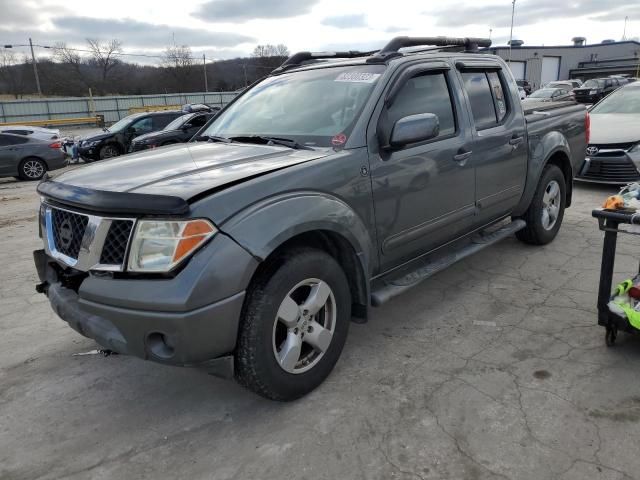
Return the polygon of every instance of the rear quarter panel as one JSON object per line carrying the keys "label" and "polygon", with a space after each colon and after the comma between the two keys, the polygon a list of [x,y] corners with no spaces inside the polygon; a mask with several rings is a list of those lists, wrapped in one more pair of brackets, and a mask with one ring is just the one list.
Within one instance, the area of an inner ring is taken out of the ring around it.
{"label": "rear quarter panel", "polygon": [[514,212],[514,215],[522,215],[528,207],[534,194],[543,169],[553,155],[560,152],[568,157],[571,165],[572,173],[569,183],[571,183],[584,157],[586,147],[585,126],[585,120],[586,110],[584,106],[572,103],[568,105],[549,110],[528,112],[525,116],[528,135],[528,157],[527,180],[524,193],[520,203]]}

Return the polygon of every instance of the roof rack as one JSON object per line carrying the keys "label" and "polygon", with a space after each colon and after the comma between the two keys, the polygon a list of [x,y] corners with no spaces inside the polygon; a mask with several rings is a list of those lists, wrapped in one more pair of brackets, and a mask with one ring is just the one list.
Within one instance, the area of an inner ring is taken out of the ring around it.
{"label": "roof rack", "polygon": [[277,73],[299,65],[306,61],[319,59],[340,58],[350,58],[367,57],[377,52],[377,50],[364,52],[351,50],[353,51],[333,52],[313,52],[305,51],[296,53],[290,57],[279,67],[275,69],[272,73]]}
{"label": "roof rack", "polygon": [[402,48],[421,46],[452,47],[464,47],[465,50],[471,52],[477,52],[479,47],[489,47],[491,44],[491,39],[466,37],[464,38],[439,36],[435,37],[416,37],[400,36],[393,39],[377,53],[367,60],[368,63],[377,63],[384,62],[388,59],[403,55],[398,51]]}
{"label": "roof rack", "polygon": [[[366,52],[359,51],[325,52],[313,52],[305,51],[296,53],[290,57],[279,67],[275,69],[272,73],[279,73],[286,70],[300,65],[305,62],[312,60],[339,58],[350,58],[369,57],[366,63],[383,63],[387,60],[402,55],[399,51],[402,48],[420,46],[425,46],[449,48],[460,47],[471,52],[477,52],[479,47],[488,47],[492,44],[490,39],[464,37],[466,38],[446,37],[442,36],[434,37],[416,37],[400,36],[394,38],[381,50],[366,51]],[[434,48],[426,48],[423,50],[418,50],[410,53],[415,53],[422,51],[433,50]]]}

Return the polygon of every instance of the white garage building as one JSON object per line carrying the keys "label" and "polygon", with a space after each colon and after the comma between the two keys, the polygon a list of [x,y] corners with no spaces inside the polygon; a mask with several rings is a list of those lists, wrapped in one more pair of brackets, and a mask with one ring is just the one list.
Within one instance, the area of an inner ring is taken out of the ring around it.
{"label": "white garage building", "polygon": [[640,67],[640,43],[636,41],[626,41],[616,42],[608,40],[598,44],[586,44],[583,37],[577,37],[572,45],[560,46],[526,46],[521,41],[513,40],[511,49],[507,46],[490,47],[487,51],[497,55],[510,62],[511,69],[516,79],[527,79],[535,90],[549,81],[573,78],[587,79],[619,74],[637,77]]}

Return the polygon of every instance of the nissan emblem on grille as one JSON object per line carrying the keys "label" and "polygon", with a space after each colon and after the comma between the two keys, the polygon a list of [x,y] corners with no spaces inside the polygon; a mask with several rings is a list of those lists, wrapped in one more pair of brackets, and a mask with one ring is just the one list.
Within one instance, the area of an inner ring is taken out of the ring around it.
{"label": "nissan emblem on grille", "polygon": [[586,150],[587,155],[592,156],[596,155],[598,153],[599,149],[598,147],[593,146],[589,146]]}
{"label": "nissan emblem on grille", "polygon": [[64,220],[61,224],[59,228],[59,235],[61,246],[66,249],[69,248],[73,239],[73,231],[69,220]]}

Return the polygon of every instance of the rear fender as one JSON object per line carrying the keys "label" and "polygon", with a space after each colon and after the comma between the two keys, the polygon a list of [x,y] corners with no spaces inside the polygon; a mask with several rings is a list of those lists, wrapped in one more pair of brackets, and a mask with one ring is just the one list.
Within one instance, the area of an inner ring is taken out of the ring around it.
{"label": "rear fender", "polygon": [[535,134],[528,137],[529,145],[529,154],[526,185],[520,201],[513,213],[514,216],[519,216],[524,214],[528,208],[532,200],[534,195],[544,168],[555,154],[562,153],[566,160],[566,169],[571,172],[570,177],[565,179],[566,183],[567,199],[567,207],[571,202],[571,195],[574,172],[571,163],[571,149],[566,137],[557,131],[551,131],[541,138]]}

